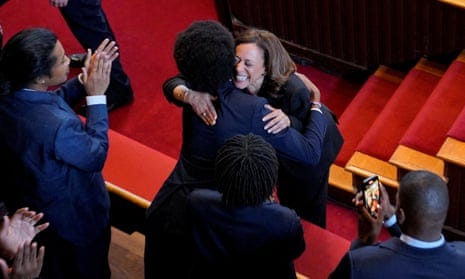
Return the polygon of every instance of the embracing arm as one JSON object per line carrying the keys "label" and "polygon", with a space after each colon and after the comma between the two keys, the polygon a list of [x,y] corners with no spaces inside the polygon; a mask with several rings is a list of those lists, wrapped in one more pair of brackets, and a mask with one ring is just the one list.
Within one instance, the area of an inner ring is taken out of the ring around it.
{"label": "embracing arm", "polygon": [[[309,110],[312,108],[321,108],[320,99],[320,92],[316,85],[312,82],[304,75],[296,72],[295,75],[291,75],[285,86],[280,90],[284,90],[283,94],[284,94],[285,103],[283,108],[287,113],[278,108],[268,107],[272,111],[264,117],[263,121],[268,121],[265,127],[269,133],[277,133],[290,126],[300,132],[304,129],[309,117]],[[317,103],[316,105],[312,103]]]}
{"label": "embracing arm", "polygon": [[164,82],[163,87],[163,91],[166,98],[169,102],[173,103],[178,106],[181,106],[185,104],[189,104],[197,115],[197,116],[201,118],[206,125],[212,126],[216,124],[217,114],[213,102],[217,98],[208,93],[195,91],[190,89],[182,75],[177,75],[177,76],[170,78]]}
{"label": "embracing arm", "polygon": [[303,134],[292,128],[288,128],[276,134],[267,133],[263,126],[263,121],[261,124],[261,129],[263,129],[262,135],[277,151],[278,155],[290,160],[309,165],[316,165],[320,160],[323,147],[323,140],[326,133],[328,122],[326,118],[319,112],[311,109],[311,119],[305,128]]}

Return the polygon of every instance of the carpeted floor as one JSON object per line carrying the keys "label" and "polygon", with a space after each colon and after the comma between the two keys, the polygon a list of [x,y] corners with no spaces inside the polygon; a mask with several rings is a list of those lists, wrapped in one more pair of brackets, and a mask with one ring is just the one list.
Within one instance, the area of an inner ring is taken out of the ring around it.
{"label": "carpeted floor", "polygon": [[[154,149],[176,158],[179,152],[181,136],[180,110],[174,106],[167,103],[162,93],[161,86],[166,78],[177,73],[172,56],[172,47],[177,33],[185,28],[194,20],[213,19],[217,18],[213,0],[160,0],[156,1],[138,0],[127,1],[105,0],[103,4],[119,43],[121,57],[124,67],[131,79],[135,94],[135,101],[131,105],[112,112],[110,116],[110,124],[111,128]],[[70,32],[59,12],[45,1],[31,0],[11,0],[0,8],[0,23],[3,27],[6,40],[21,29],[34,26],[46,27],[55,31],[63,44],[68,54],[83,51]],[[361,86],[358,82],[348,81],[320,71],[312,66],[299,66],[299,71],[307,75],[321,90],[322,100],[339,116]],[[330,203],[328,207],[328,229],[348,239],[352,239],[356,235],[354,211]]]}

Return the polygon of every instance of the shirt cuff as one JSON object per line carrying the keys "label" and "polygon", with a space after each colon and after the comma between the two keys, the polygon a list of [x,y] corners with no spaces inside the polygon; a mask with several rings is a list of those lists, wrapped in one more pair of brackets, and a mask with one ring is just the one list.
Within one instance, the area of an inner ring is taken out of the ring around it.
{"label": "shirt cuff", "polygon": [[316,111],[320,113],[321,114],[323,114],[320,108],[312,108],[309,110],[314,111]]}
{"label": "shirt cuff", "polygon": [[96,95],[94,96],[86,96],[86,100],[87,106],[102,104],[106,104],[106,95]]}
{"label": "shirt cuff", "polygon": [[384,226],[387,228],[392,226],[397,223],[397,219],[395,214],[393,214],[390,218],[384,221]]}

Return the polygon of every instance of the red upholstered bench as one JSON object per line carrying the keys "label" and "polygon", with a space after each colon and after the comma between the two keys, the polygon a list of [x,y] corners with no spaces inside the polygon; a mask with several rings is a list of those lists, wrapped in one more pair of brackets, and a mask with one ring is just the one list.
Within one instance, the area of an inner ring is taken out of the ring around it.
{"label": "red upholstered bench", "polygon": [[136,230],[141,231],[146,209],[150,204],[155,195],[176,164],[176,160],[162,153],[148,147],[134,140],[112,130],[109,130],[109,150],[107,160],[103,170],[103,174],[112,202],[112,224],[122,230],[130,233]]}
{"label": "red upholstered bench", "polygon": [[297,259],[295,261],[295,267],[297,272],[306,276],[312,279],[326,279],[328,276],[334,269],[350,246],[350,241],[347,240],[327,230],[321,228],[309,222],[302,220],[302,223],[304,231],[304,235],[306,242],[306,249],[302,255]]}
{"label": "red upholstered bench", "polygon": [[446,66],[441,64],[434,63],[423,58],[411,69],[371,126],[361,140],[355,149],[354,153],[346,165],[346,169],[350,171],[354,174],[354,181],[360,184],[360,180],[373,174],[377,174],[384,185],[398,188],[397,172],[397,168],[388,162],[398,145],[400,140],[409,126],[432,92],[446,70]]}
{"label": "red upholstered bench", "polygon": [[365,82],[363,86],[348,106],[339,119],[339,127],[344,137],[345,141],[339,154],[330,170],[329,184],[333,187],[330,188],[330,195],[335,195],[331,191],[341,190],[346,193],[349,193],[352,198],[353,188],[352,174],[344,168],[351,157],[356,147],[362,138],[399,85],[404,77],[402,73],[393,70],[381,65],[374,74]]}
{"label": "red upholstered bench", "polygon": [[447,134],[465,104],[465,51],[463,51],[450,65],[433,92],[404,135],[399,142],[400,144],[389,161],[396,165],[400,171],[399,176],[408,171],[418,169],[426,169],[434,172],[440,175],[444,175],[444,161],[436,156],[436,155],[446,139]]}
{"label": "red upholstered bench", "polygon": [[[112,224],[130,234],[136,230],[142,231],[141,227],[146,209],[159,189],[174,167],[176,160],[114,131],[110,130],[109,135],[110,145],[108,157],[103,172],[112,200]],[[351,243],[347,240],[306,221],[302,220],[305,236],[307,249],[296,262],[297,278],[325,278],[333,270]]]}

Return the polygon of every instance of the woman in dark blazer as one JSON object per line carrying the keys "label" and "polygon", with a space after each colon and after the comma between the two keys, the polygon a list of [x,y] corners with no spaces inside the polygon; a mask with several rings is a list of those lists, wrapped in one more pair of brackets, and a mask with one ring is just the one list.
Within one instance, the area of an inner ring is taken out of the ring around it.
{"label": "woman in dark blazer", "polygon": [[[234,85],[238,88],[249,94],[266,98],[271,106],[271,112],[264,119],[269,121],[265,127],[269,133],[278,133],[289,126],[302,132],[311,119],[312,115],[311,110],[312,104],[317,104],[329,124],[323,142],[323,148],[320,161],[316,164],[312,165],[298,163],[280,157],[280,169],[278,181],[278,195],[281,203],[296,210],[300,217],[324,228],[326,227],[326,210],[329,169],[337,156],[343,144],[343,138],[337,126],[337,117],[324,105],[319,103],[320,93],[317,87],[303,75],[296,72],[296,66],[277,37],[269,31],[257,29],[248,29],[238,34],[235,40],[235,52],[236,56],[234,78]],[[187,96],[182,100],[190,104],[194,110],[204,121],[208,125],[215,125],[217,116],[215,108],[211,100],[214,100],[213,96],[190,90],[186,85],[182,78],[176,77],[168,80],[164,85],[164,92],[169,101],[174,101],[176,95],[181,95],[188,90]]]}
{"label": "woman in dark blazer", "polygon": [[[265,107],[267,103],[266,99],[256,97],[238,90],[230,80],[234,63],[234,41],[230,32],[218,23],[213,21],[194,22],[189,28],[179,34],[176,40],[174,55],[179,70],[184,76],[190,87],[198,91],[209,92],[217,97],[216,102],[218,117],[214,126],[205,125],[203,119],[196,114],[191,106],[183,105],[183,140],[181,153],[175,168],[155,197],[147,212],[147,222],[145,260],[145,278],[185,278],[191,262],[188,248],[192,241],[186,209],[186,197],[193,188],[216,188],[214,177],[214,161],[217,151],[227,139],[238,134],[254,133],[261,136],[276,149],[278,156],[302,162],[309,165],[317,164],[320,158],[323,139],[326,131],[327,121],[318,110],[311,110],[312,118],[302,134],[292,128],[287,128],[277,134],[269,133],[264,129],[265,123],[262,119],[270,110]],[[188,91],[171,97],[181,104]]]}
{"label": "woman in dark blazer", "polygon": [[[97,279],[110,278],[110,271],[108,261],[108,252],[110,241],[109,198],[101,172],[107,155],[108,147],[108,116],[104,94],[109,82],[111,63],[118,55],[114,47],[115,43],[104,40],[97,50],[97,55],[90,66],[91,50],[87,52],[88,59],[79,78],[74,78],[66,82],[69,71],[69,59],[56,35],[47,29],[35,28],[24,30],[13,36],[4,46],[0,60],[0,143],[1,164],[0,173],[3,180],[0,195],[10,211],[27,206],[35,211],[44,213],[44,220],[50,223],[49,229],[38,235],[38,243],[47,247],[41,277],[46,278],[93,278]],[[88,110],[84,124],[70,106],[87,94]],[[48,88],[65,83],[56,91],[49,91]]]}

